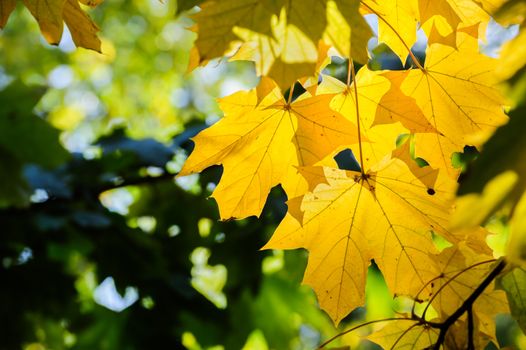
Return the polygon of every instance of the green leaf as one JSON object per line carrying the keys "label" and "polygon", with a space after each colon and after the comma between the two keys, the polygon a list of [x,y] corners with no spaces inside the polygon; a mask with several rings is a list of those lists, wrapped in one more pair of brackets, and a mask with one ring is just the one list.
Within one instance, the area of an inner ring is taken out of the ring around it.
{"label": "green leaf", "polygon": [[30,193],[30,189],[28,185],[22,177],[22,167],[19,161],[13,157],[10,153],[5,151],[1,146],[0,148],[0,208],[6,207],[11,205],[20,206],[27,205]]}
{"label": "green leaf", "polygon": [[[472,201],[464,206],[466,210],[462,210],[460,204],[456,221],[460,222],[463,217],[473,216],[473,205],[477,204],[477,220],[468,220],[475,225],[483,222],[506,203],[516,204],[526,189],[526,137],[526,104],[511,112],[509,123],[499,128],[483,147],[479,157],[469,169],[458,190],[458,194],[466,198],[471,197]],[[507,183],[506,189],[499,183],[499,178]],[[472,193],[481,193],[481,198],[467,195]],[[513,183],[508,178],[514,177]]]}
{"label": "green leaf", "polygon": [[35,163],[49,168],[58,166],[68,159],[69,154],[62,146],[59,141],[59,131],[51,126],[44,120],[35,115],[32,111],[37,102],[39,101],[45,90],[40,87],[34,88],[26,86],[19,82],[14,82],[0,92],[0,146],[10,153],[22,163]]}
{"label": "green leaf", "polygon": [[526,332],[526,270],[522,268],[517,267],[502,277],[500,281],[501,287],[506,293],[508,298],[512,315],[517,321],[523,332]]}

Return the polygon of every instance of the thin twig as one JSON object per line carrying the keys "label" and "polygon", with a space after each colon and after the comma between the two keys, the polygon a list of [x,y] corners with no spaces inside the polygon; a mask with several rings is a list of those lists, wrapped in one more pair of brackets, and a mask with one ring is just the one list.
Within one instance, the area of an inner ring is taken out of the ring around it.
{"label": "thin twig", "polygon": [[484,291],[502,271],[506,266],[506,262],[503,258],[497,265],[486,277],[482,282],[457,310],[443,322],[440,328],[440,333],[436,343],[435,342],[434,350],[439,350],[442,344],[444,343],[446,334],[450,327],[466,312],[471,308],[473,304],[477,299]]}
{"label": "thin twig", "polygon": [[320,345],[317,349],[318,350],[322,349],[329,344],[335,340],[353,331],[362,327],[377,323],[385,322],[389,321],[408,320],[416,321],[412,318],[398,318],[395,317],[391,318],[387,318],[379,320],[375,320],[364,323],[351,328],[336,335],[332,337]]}
{"label": "thin twig", "polygon": [[362,141],[361,137],[360,114],[358,98],[358,93],[356,79],[356,75],[354,65],[351,57],[349,60],[349,65],[348,70],[350,71],[354,89],[355,104],[357,119],[358,140],[359,146],[359,158],[362,176],[365,174],[365,170],[363,160]]}
{"label": "thin twig", "polygon": [[491,263],[496,261],[496,259],[489,259],[491,260],[487,260],[480,262],[476,263],[463,269],[447,280],[444,284],[440,286],[436,293],[431,297],[422,314],[422,317],[425,318],[427,312],[431,304],[434,300],[447,285],[453,281],[458,277],[464,273],[472,269],[481,265]]}
{"label": "thin twig", "polygon": [[[317,350],[323,349],[326,346],[338,338],[364,326],[382,322],[407,320],[415,322],[395,341],[399,342],[403,337],[407,333],[416,326],[421,325],[437,329],[441,329],[436,343],[425,349],[434,350],[439,350],[445,341],[445,337],[449,329],[464,313],[468,312],[468,338],[469,344],[468,350],[474,350],[474,327],[473,304],[484,291],[504,269],[507,263],[503,258],[488,275],[484,279],[481,283],[456,311],[443,322],[435,322],[427,321],[422,317],[413,314],[410,318],[397,318],[397,317],[371,321],[355,326],[332,337],[320,345]],[[489,262],[489,260],[472,265],[470,268]],[[468,271],[464,269],[461,273]],[[458,273],[454,278],[459,275]]]}
{"label": "thin twig", "polygon": [[474,323],[473,310],[472,306],[470,307],[469,307],[467,312],[468,316],[468,350],[473,350],[475,349],[474,344]]}
{"label": "thin twig", "polygon": [[295,81],[291,86],[289,90],[289,93],[288,98],[287,105],[290,105],[292,101],[293,94],[295,85]]}

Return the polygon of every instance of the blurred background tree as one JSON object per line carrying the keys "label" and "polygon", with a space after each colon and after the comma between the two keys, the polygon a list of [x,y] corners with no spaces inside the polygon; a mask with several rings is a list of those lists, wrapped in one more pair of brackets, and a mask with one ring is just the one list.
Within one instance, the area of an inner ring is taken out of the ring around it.
{"label": "blurred background tree", "polygon": [[[173,179],[193,146],[188,139],[220,117],[215,98],[255,86],[257,81],[252,65],[241,62],[213,62],[189,75],[186,71],[194,34],[186,29],[192,21],[178,11],[176,1],[140,0],[106,1],[89,14],[101,28],[102,54],[74,47],[67,29],[58,47],[49,46],[40,35],[36,22],[20,4],[0,36],[0,323],[0,349],[113,349],[313,349],[323,340],[362,320],[393,316],[396,306],[376,268],[369,269],[366,310],[356,310],[336,330],[327,316],[318,309],[312,290],[300,284],[306,261],[305,251],[279,252],[259,251],[285,212],[284,195],[278,188],[273,191],[261,218],[219,223],[216,203],[207,199],[221,175],[220,167],[210,169],[200,175]],[[525,339],[509,319],[502,319],[500,337],[505,346]],[[374,50],[376,68],[400,64],[383,46]],[[359,345],[359,336],[353,333],[332,344]],[[342,73],[340,64],[329,66],[335,76]],[[372,343],[361,342],[361,348],[376,348]],[[188,9],[194,3],[182,1]]]}

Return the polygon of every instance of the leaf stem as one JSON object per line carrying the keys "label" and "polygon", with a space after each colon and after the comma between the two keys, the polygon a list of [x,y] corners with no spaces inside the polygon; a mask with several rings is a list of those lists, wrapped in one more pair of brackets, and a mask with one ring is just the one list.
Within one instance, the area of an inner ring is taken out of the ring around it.
{"label": "leaf stem", "polygon": [[352,62],[350,57],[348,61],[347,78],[347,83],[346,81],[347,88],[351,88],[350,87],[352,80],[352,75],[351,70]]}
{"label": "leaf stem", "polygon": [[[426,349],[433,350],[439,350],[445,341],[446,335],[449,329],[464,313],[468,313],[468,350],[474,349],[474,325],[473,304],[485,290],[505,268],[507,264],[506,260],[501,259],[493,269],[467,299],[463,303],[460,307],[443,322],[438,322],[426,321],[425,319],[414,314],[410,317],[396,317],[370,321],[356,326],[337,334],[320,345],[317,350],[323,349],[326,346],[338,338],[355,330],[365,326],[377,323],[389,321],[396,321],[407,320],[416,322],[403,332],[401,336],[397,338],[395,345],[412,329],[420,325],[433,328],[440,330],[437,342]],[[474,267],[489,262],[485,261],[473,265],[461,272],[465,272]],[[453,279],[459,275],[457,274]]]}
{"label": "leaf stem", "polygon": [[289,93],[287,101],[287,105],[290,105],[292,101],[293,93],[294,93],[295,81],[291,86],[289,90]]}
{"label": "leaf stem", "polygon": [[339,338],[353,331],[362,327],[377,323],[390,321],[407,320],[415,320],[412,318],[403,318],[391,317],[393,318],[388,318],[366,322],[362,324],[353,327],[345,331],[339,333],[329,339],[320,345],[316,350],[320,350],[338,338]]}
{"label": "leaf stem", "polygon": [[[358,98],[358,93],[356,79],[356,75],[354,65],[352,58],[349,59],[348,74],[348,88],[350,84],[350,76],[352,80],[354,89],[355,102],[357,125],[358,134],[359,152],[359,159],[361,170],[362,175],[366,174],[363,162],[362,140],[361,137],[360,114]],[[350,71],[350,75],[349,74]]]}
{"label": "leaf stem", "polygon": [[408,328],[398,337],[389,350],[394,350],[396,346],[404,336],[414,328],[419,325],[421,324],[419,323],[415,323]]}
{"label": "leaf stem", "polygon": [[[463,269],[458,272],[453,276],[447,280],[444,284],[441,285],[435,294],[431,297],[422,314],[422,318],[424,318],[425,319],[427,311],[437,295],[439,295],[443,289],[458,277],[464,273],[476,267],[486,264],[491,263],[496,261],[496,259],[489,259],[491,260],[487,260],[476,263]],[[442,275],[437,278],[433,279],[432,281],[443,277],[443,275]]]}
{"label": "leaf stem", "polygon": [[473,310],[472,306],[467,310],[468,316],[468,350],[473,350],[475,349],[474,342],[474,323]]}
{"label": "leaf stem", "polygon": [[368,9],[373,13],[389,27],[395,34],[399,39],[404,46],[408,51],[409,55],[417,67],[424,72],[426,72],[424,68],[408,46],[400,35],[395,29],[385,18],[372,8],[362,1],[360,1],[362,5]]}

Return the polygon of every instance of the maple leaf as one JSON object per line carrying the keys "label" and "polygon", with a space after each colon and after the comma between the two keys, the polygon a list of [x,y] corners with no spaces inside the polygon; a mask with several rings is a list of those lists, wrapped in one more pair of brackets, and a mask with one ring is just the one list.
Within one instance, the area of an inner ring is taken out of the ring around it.
{"label": "maple leaf", "polygon": [[491,340],[490,338],[480,331],[479,327],[480,323],[478,321],[476,316],[473,316],[473,337],[470,339],[468,330],[469,328],[468,321],[464,320],[457,320],[448,330],[445,337],[443,347],[446,349],[485,349]]}
{"label": "maple leaf", "polygon": [[[459,50],[439,44],[432,44],[427,51],[425,66],[423,70],[417,69],[388,73],[392,82],[397,85],[405,96],[412,97],[431,125],[436,129],[438,133],[415,133],[415,156],[425,159],[433,166],[445,169],[449,175],[455,179],[458,175],[458,169],[452,168],[451,157],[453,152],[461,152],[465,145],[481,145],[476,136],[484,135],[485,138],[498,126],[504,123],[507,118],[503,111],[504,100],[496,88],[493,71],[496,64],[495,60],[468,49],[467,41]],[[397,103],[393,103],[389,107],[394,110],[398,109]]]}
{"label": "maple leaf", "polygon": [[26,7],[31,13],[38,23],[42,34],[49,43],[57,45],[60,41],[63,30],[63,20],[62,16],[64,8],[65,0],[52,0],[48,1],[38,0],[24,0],[23,2]]}
{"label": "maple leaf", "polygon": [[[99,31],[99,28],[81,8],[77,0],[67,0],[64,6],[63,18],[70,31],[73,41],[77,47],[81,47],[94,50],[94,51],[101,52],[101,43],[96,33]],[[81,0],[81,2],[88,4],[97,4],[101,2],[100,0],[96,2],[93,0]]]}
{"label": "maple leaf", "polygon": [[439,334],[438,330],[427,326],[418,320],[406,319],[400,319],[387,322],[387,324],[377,331],[365,338],[379,345],[384,349],[401,350],[418,350],[430,348],[437,341]]}
{"label": "maple leaf", "polygon": [[[286,2],[238,0],[232,2],[206,1],[196,16],[197,52],[193,59],[202,64],[213,58],[231,54],[230,60],[254,60],[258,75],[272,77],[283,90],[299,79],[319,73],[328,60],[328,44],[349,60],[347,84],[322,74],[321,84],[315,77],[303,80],[307,93],[293,103],[286,102],[278,88],[263,79],[257,90],[239,93],[220,101],[226,118],[195,138],[196,148],[179,175],[197,172],[211,165],[223,164],[224,174],[214,193],[223,218],[259,215],[271,187],[281,183],[288,196],[288,212],[265,248],[287,249],[307,248],[309,259],[304,279],[316,292],[320,305],[337,323],[353,309],[364,304],[366,270],[373,259],[379,266],[391,291],[396,294],[413,296],[422,291],[444,319],[455,313],[488,271],[489,265],[468,269],[470,263],[478,264],[491,253],[484,242],[486,231],[480,228],[471,231],[451,232],[447,229],[459,170],[452,167],[451,156],[468,145],[481,146],[482,140],[508,119],[503,111],[504,100],[494,86],[496,61],[478,52],[478,34],[490,18],[485,10],[495,7],[500,0],[416,0],[308,1],[305,5],[312,11],[299,11],[299,1]],[[367,60],[363,47],[370,33],[360,13],[373,13],[379,17],[379,41],[386,43],[404,63],[408,54],[418,69],[403,71],[372,71],[366,65],[355,75],[353,59]],[[467,335],[460,336],[459,332],[467,327],[465,319],[454,320],[447,333],[430,330],[423,320],[414,320],[409,329],[392,328],[392,333],[405,340],[394,348],[404,348],[426,333],[425,348],[436,341],[452,345],[472,341]],[[501,293],[490,290],[483,294],[474,306],[477,331],[494,338],[492,314],[505,309]],[[360,163],[360,172],[336,169],[328,165],[335,153],[349,147]],[[430,41],[423,66],[409,50],[415,41],[418,24],[426,33]],[[433,233],[443,237],[454,246],[439,253],[433,240]],[[427,161],[430,166],[418,166],[416,158]],[[458,274],[462,269],[473,270],[471,275]],[[337,120],[328,117],[334,110]]]}
{"label": "maple leaf", "polygon": [[296,191],[304,191],[296,188],[301,180],[295,167],[314,164],[334,152],[339,146],[357,142],[357,133],[353,125],[342,116],[328,108],[331,95],[307,97],[299,99],[289,104],[283,97],[278,87],[264,80],[259,91],[240,92],[220,100],[220,105],[226,116],[213,126],[200,133],[194,140],[196,147],[186,162],[179,176],[201,171],[205,168],[217,164],[222,164],[224,171],[222,179],[213,194],[219,205],[222,219],[239,218],[260,214],[270,189],[281,183],[289,196],[297,195]]}
{"label": "maple leaf", "polygon": [[[340,113],[356,125],[359,117],[361,134],[370,141],[361,145],[363,158],[362,162],[366,169],[379,162],[387,155],[395,149],[398,136],[409,132],[437,132],[425,117],[413,99],[402,94],[396,83],[389,80],[389,73],[369,70],[365,65],[358,71],[355,81],[349,86],[330,76],[323,76],[323,80],[317,89],[317,94],[329,93],[334,95],[330,105],[332,109]],[[356,145],[353,149],[355,155],[361,154]],[[356,101],[354,91],[355,87],[357,89],[358,101]]]}
{"label": "maple leaf", "polygon": [[[97,26],[81,8],[78,0],[22,0],[23,3],[37,21],[41,32],[47,42],[54,45],[58,45],[62,37],[63,29],[63,23],[66,23],[76,46],[82,47],[100,52],[101,43],[96,34],[99,30]],[[9,0],[0,2],[0,28],[4,28],[5,25],[16,4],[15,0]],[[80,0],[84,5],[93,6],[100,4],[103,0]]]}
{"label": "maple leaf", "polygon": [[199,57],[198,64],[204,64],[211,59],[233,53],[232,59],[241,60],[251,60],[255,62],[258,74],[271,77],[283,88],[287,88],[299,78],[313,75],[319,58],[319,41],[323,39],[329,44],[334,45],[344,55],[350,55],[351,50],[356,59],[365,62],[368,58],[366,45],[372,31],[358,11],[358,1],[352,0],[317,0],[278,2],[267,0],[237,0],[235,1],[207,1],[201,5],[202,11],[194,16],[198,37],[195,44]]}
{"label": "maple leaf", "polygon": [[487,9],[489,8],[494,9],[501,0],[491,1],[453,0],[418,0],[419,19],[421,24],[422,29],[426,32],[430,43],[439,43],[453,47],[456,47],[457,39],[457,32],[469,33],[474,38],[479,38],[479,31],[483,39],[485,26],[490,19],[490,13]]}
{"label": "maple leaf", "polygon": [[430,43],[439,43],[455,47],[456,44],[456,32],[462,21],[458,14],[448,0],[420,0],[418,3],[418,7],[422,28],[428,36]]}
{"label": "maple leaf", "polygon": [[[444,249],[436,258],[440,266],[440,275],[431,281],[432,289],[430,303],[440,314],[444,318],[453,314],[475,290],[484,278],[491,270],[494,259],[490,256],[475,252],[469,248],[462,242],[452,247]],[[477,329],[496,341],[495,332],[495,323],[494,319],[497,314],[509,312],[504,291],[494,290],[494,283],[491,283],[479,297],[473,305],[473,314],[477,320]]]}
{"label": "maple leaf", "polygon": [[457,32],[468,33],[475,38],[479,38],[479,32],[484,33],[482,25],[488,22],[490,18],[487,8],[495,9],[503,0],[477,2],[470,0],[385,0],[381,1],[375,0],[361,0],[362,7],[366,13],[375,14],[378,18],[378,40],[388,45],[404,64],[411,48],[416,41],[417,24],[419,23],[421,29],[427,34],[428,44],[439,43],[457,48]]}
{"label": "maple leaf", "polygon": [[378,40],[388,45],[391,49],[400,59],[404,65],[410,49],[416,41],[417,37],[417,24],[418,18],[416,0],[384,0],[380,1],[376,0],[362,0],[362,5],[366,11],[374,14],[378,16]]}
{"label": "maple leaf", "polygon": [[444,178],[437,180],[434,189],[429,189],[417,179],[401,159],[393,158],[364,174],[325,167],[309,167],[301,170],[302,175],[312,184],[319,184],[302,198],[289,201],[289,212],[265,247],[275,249],[291,249],[303,247],[309,250],[309,259],[303,282],[312,286],[318,296],[319,304],[330,316],[337,323],[351,311],[364,303],[365,275],[371,259],[376,261],[391,291],[398,294],[414,295],[419,287],[438,273],[431,254],[436,253],[431,237],[430,230],[445,234],[454,184]]}
{"label": "maple leaf", "polygon": [[[526,33],[524,29],[526,26],[526,4],[520,0],[511,0],[505,2],[495,14],[495,18],[502,26],[510,26],[515,24],[519,25],[520,30],[518,34],[514,39],[503,45],[500,56],[500,64],[497,68],[496,74],[503,80],[508,79],[508,84],[512,85],[522,81],[518,77],[526,64]],[[519,101],[521,100],[520,96],[523,90],[519,88],[519,91],[514,93]],[[498,0],[496,2],[502,2]]]}
{"label": "maple leaf", "polygon": [[340,0],[336,1],[327,1],[327,18],[328,24],[323,35],[323,39],[326,43],[331,45],[338,51],[341,56],[349,58],[351,57],[356,61],[362,63],[366,63],[369,57],[366,48],[366,44],[372,35],[371,29],[364,19],[359,13],[360,2],[353,0]]}

